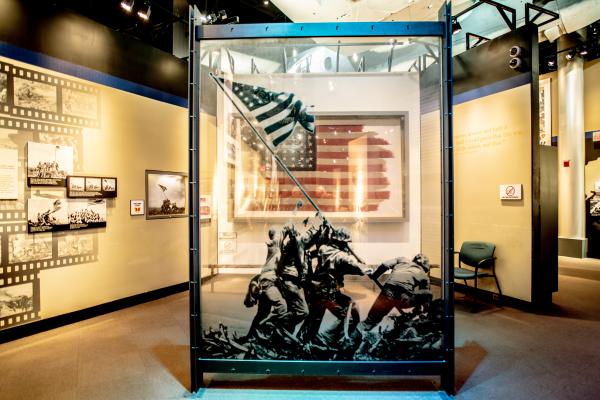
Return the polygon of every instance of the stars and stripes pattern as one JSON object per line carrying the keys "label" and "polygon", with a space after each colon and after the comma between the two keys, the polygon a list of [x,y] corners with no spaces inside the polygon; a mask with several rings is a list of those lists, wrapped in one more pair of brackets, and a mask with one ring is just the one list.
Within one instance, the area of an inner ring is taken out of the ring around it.
{"label": "stars and stripes pattern", "polygon": [[[399,200],[400,188],[392,188],[389,173],[390,164],[395,158],[392,145],[385,134],[374,131],[361,125],[339,125],[317,125],[316,135],[308,135],[297,130],[290,139],[276,149],[277,154],[324,212],[377,212],[384,201]],[[303,200],[304,196],[289,177],[278,169],[274,175],[268,166],[270,157],[264,149],[260,150],[259,143],[247,134],[241,138],[255,150],[263,152],[263,161],[267,167],[264,175],[270,183],[272,197],[256,201],[248,207],[248,211],[292,211],[298,200]],[[300,211],[313,211],[311,206],[306,202]]]}
{"label": "stars and stripes pattern", "polygon": [[[315,117],[307,112],[301,100],[296,97],[293,93],[279,92],[274,92],[259,86],[249,85],[233,81],[231,89],[235,95],[252,115],[263,129],[272,145],[276,147],[285,141],[292,133],[298,123],[307,131],[311,133],[315,133]],[[219,78],[224,83],[223,78]]]}

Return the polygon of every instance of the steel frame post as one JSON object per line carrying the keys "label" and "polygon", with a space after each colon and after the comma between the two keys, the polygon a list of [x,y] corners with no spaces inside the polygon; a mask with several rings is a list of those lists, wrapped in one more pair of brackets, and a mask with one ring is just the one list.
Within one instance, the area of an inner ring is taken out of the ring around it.
{"label": "steel frame post", "polygon": [[[200,294],[201,275],[200,270],[200,260],[199,177],[200,156],[199,151],[200,87],[200,77],[199,48],[193,34],[189,34],[188,80],[189,154],[188,160],[189,164],[189,185],[188,198],[190,206],[189,225],[189,266],[190,336],[190,349],[191,391],[196,392],[203,384],[203,373],[199,364],[199,349],[201,329],[200,312],[201,303]],[[194,32],[200,15],[199,10],[194,6],[189,7],[189,32]]]}

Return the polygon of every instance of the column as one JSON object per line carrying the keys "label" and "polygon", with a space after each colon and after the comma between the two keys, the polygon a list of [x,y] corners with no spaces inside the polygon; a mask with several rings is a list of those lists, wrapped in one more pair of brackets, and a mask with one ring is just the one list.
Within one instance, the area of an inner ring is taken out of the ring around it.
{"label": "column", "polygon": [[[570,61],[565,58],[566,51],[558,54],[558,120],[559,124],[558,141],[559,173],[558,177],[559,249],[559,255],[581,258],[585,257],[587,240],[585,234],[585,191],[584,182],[585,152],[584,109],[583,96],[584,86],[583,59],[576,54]],[[562,37],[559,41],[559,49],[564,43]]]}

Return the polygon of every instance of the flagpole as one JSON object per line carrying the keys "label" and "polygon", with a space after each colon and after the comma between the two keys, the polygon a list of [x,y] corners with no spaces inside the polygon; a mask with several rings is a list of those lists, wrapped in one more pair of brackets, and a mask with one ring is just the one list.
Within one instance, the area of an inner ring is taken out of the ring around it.
{"label": "flagpole", "polygon": [[300,190],[309,202],[323,218],[325,218],[322,214],[321,210],[314,201],[309,195],[306,191],[302,185],[278,156],[267,142],[260,134],[246,116],[223,85],[215,75],[210,71],[209,74],[226,95],[245,121],[246,121],[254,133],[270,152],[276,161],[279,165],[286,173],[292,180]]}
{"label": "flagpole", "polygon": [[[302,185],[281,160],[264,138],[263,138],[243,112],[223,85],[215,75],[211,71],[209,74],[221,89],[244,119],[255,134],[270,152],[279,165],[296,185],[306,198],[319,214],[324,221],[328,221],[322,213],[318,206],[306,191]],[[361,263],[365,264],[364,260],[358,255],[350,245],[347,245],[348,249],[353,256]],[[376,280],[376,284],[381,287],[380,283]]]}

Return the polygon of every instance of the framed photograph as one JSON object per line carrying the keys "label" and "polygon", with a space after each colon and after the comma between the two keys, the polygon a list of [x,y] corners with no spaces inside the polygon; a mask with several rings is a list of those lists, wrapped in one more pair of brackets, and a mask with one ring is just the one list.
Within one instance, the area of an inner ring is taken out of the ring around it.
{"label": "framed photograph", "polygon": [[188,213],[187,210],[187,174],[183,173],[151,170],[146,170],[146,203],[148,209],[146,215],[147,219],[186,217]]}
{"label": "framed photograph", "polygon": [[85,190],[88,191],[100,191],[101,189],[101,178],[90,177],[86,177],[85,180]]}
{"label": "framed photograph", "polygon": [[143,200],[130,200],[130,215],[133,216],[137,216],[144,215],[145,213],[145,201]]}
{"label": "framed photograph", "polygon": [[66,199],[42,198],[32,198],[27,201],[28,233],[50,232],[54,231],[69,230],[69,211]]}
{"label": "framed photograph", "polygon": [[107,192],[116,192],[117,188],[116,178],[102,178],[102,191]]}
{"label": "framed photograph", "polygon": [[[407,212],[407,156],[405,143],[408,133],[408,113],[398,113],[391,115],[316,115],[316,134],[311,134],[298,125],[293,134],[274,149],[278,156],[323,212],[334,220],[378,219],[384,221],[399,221],[405,219]],[[234,196],[234,218],[283,219],[293,216],[313,216],[315,211],[296,184],[277,163],[275,159],[256,138],[246,123],[230,125],[239,127],[239,131],[235,133],[241,143],[235,160],[234,185],[230,189]]]}
{"label": "framed photograph", "polygon": [[73,174],[73,147],[67,146],[31,142],[27,142],[27,174],[29,186],[65,186],[67,176]]}
{"label": "framed photograph", "polygon": [[100,199],[91,199],[87,200],[84,199],[80,200],[69,200],[68,207],[70,229],[82,229],[106,227],[106,217],[107,213],[106,200]]}
{"label": "framed photograph", "polygon": [[94,177],[72,176],[67,176],[67,198],[116,198],[117,196],[117,178],[111,177]]}
{"label": "framed photograph", "polygon": [[68,179],[67,187],[69,192],[81,192],[85,191],[85,177],[80,177],[70,176],[66,179]]}

